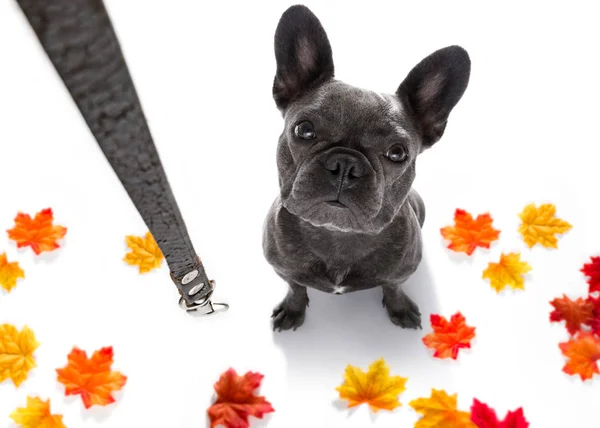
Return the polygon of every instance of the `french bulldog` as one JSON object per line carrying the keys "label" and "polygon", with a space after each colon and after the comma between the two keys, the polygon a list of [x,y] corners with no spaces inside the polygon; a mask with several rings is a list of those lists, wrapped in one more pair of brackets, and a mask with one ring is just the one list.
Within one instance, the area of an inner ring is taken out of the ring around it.
{"label": "french bulldog", "polygon": [[382,94],[352,86],[335,79],[332,50],[326,33],[317,17],[306,6],[296,5],[283,12],[275,33],[276,74],[273,85],[273,98],[284,119],[284,128],[278,143],[276,158],[279,177],[280,194],[272,204],[264,224],[263,247],[265,258],[289,287],[286,297],[272,312],[273,330],[295,329],[303,324],[309,300],[307,288],[338,294],[382,286],[383,304],[392,323],[403,328],[421,329],[421,315],[418,307],[400,287],[419,266],[422,256],[421,230],[425,219],[425,208],[421,197],[411,187],[415,177],[415,166],[418,155],[436,143],[443,135],[449,115],[466,90],[470,74],[470,57],[460,46],[450,46],[434,52],[413,68],[393,94]]}

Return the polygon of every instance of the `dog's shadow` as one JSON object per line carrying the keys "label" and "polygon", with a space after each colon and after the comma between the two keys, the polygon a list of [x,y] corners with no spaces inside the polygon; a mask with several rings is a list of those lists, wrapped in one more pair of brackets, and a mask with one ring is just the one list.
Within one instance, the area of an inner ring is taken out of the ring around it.
{"label": "dog's shadow", "polygon": [[323,379],[329,378],[333,375],[339,377],[339,385],[342,381],[342,375],[347,364],[357,365],[366,371],[369,364],[382,357],[389,363],[393,375],[405,376],[437,368],[429,366],[436,363],[429,355],[422,341],[422,337],[429,331],[429,317],[431,313],[438,313],[440,308],[426,258],[425,257],[416,273],[404,284],[403,289],[417,304],[421,312],[423,330],[406,330],[392,324],[382,304],[382,291],[380,287],[364,291],[355,292],[340,296],[309,290],[310,305],[307,311],[305,323],[297,331],[274,332],[274,343],[281,348],[287,359],[288,385],[303,384],[307,377]]}

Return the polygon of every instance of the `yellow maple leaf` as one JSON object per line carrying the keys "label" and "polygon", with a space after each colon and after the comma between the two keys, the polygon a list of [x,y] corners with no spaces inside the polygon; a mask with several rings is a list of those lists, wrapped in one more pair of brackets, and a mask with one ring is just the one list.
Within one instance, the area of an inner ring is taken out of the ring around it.
{"label": "yellow maple leaf", "polygon": [[2,324],[0,327],[0,382],[10,378],[17,387],[26,379],[30,370],[36,366],[33,354],[35,350],[39,347],[39,342],[36,341],[33,331],[26,326],[19,332],[15,326],[8,324]]}
{"label": "yellow maple leaf", "polygon": [[151,233],[147,231],[145,237],[141,237],[130,235],[126,237],[126,244],[131,250],[125,257],[123,260],[130,265],[137,265],[139,268],[139,273],[145,273],[159,267],[164,257],[161,251]]}
{"label": "yellow maple leaf", "polygon": [[540,244],[547,248],[557,248],[557,239],[555,235],[565,233],[571,229],[572,225],[562,219],[555,217],[556,209],[555,205],[551,204],[543,204],[537,207],[533,203],[526,206],[519,215],[522,222],[520,226],[519,231],[522,235],[526,244],[531,248],[536,244]]}
{"label": "yellow maple leaf", "polygon": [[27,405],[23,408],[17,408],[10,416],[12,420],[23,428],[66,428],[62,421],[63,415],[54,415],[50,413],[50,400],[43,401],[38,397],[31,397],[27,396]]}
{"label": "yellow maple leaf", "polygon": [[498,293],[507,286],[509,286],[514,289],[524,289],[524,279],[523,275],[532,270],[531,266],[526,262],[520,260],[520,253],[512,253],[506,254],[502,253],[500,259],[499,263],[489,263],[487,268],[483,272],[482,279],[490,279],[490,284]]}
{"label": "yellow maple leaf", "polygon": [[21,278],[25,278],[24,272],[19,266],[18,262],[9,262],[5,253],[0,254],[0,287],[4,288],[7,291],[11,291],[11,289],[15,287],[17,283],[17,279]]}
{"label": "yellow maple leaf", "polygon": [[409,404],[415,411],[423,415],[415,424],[413,428],[477,428],[475,424],[471,421],[470,414],[471,413],[457,410],[457,394],[449,395],[443,390],[432,389],[430,398],[419,398],[411,401]]}
{"label": "yellow maple leaf", "polygon": [[379,410],[392,410],[402,405],[398,400],[398,395],[404,391],[407,379],[399,376],[390,376],[388,366],[383,358],[381,358],[370,365],[367,373],[356,367],[351,365],[347,366],[344,376],[344,383],[335,389],[340,393],[340,398],[349,401],[348,408],[352,407],[365,403],[369,405],[372,411],[376,412]]}

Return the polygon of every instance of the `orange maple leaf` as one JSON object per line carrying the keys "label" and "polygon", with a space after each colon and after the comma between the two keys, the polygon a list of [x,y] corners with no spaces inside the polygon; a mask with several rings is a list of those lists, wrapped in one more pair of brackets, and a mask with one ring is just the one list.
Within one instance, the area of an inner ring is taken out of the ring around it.
{"label": "orange maple leaf", "polygon": [[368,404],[373,412],[381,410],[393,410],[402,404],[398,401],[398,397],[405,389],[405,385],[408,379],[398,376],[390,376],[390,372],[389,367],[383,358],[382,358],[370,364],[369,369],[366,373],[359,368],[351,365],[347,366],[344,376],[344,383],[335,389],[340,393],[340,398],[349,401],[348,407],[353,407],[364,403]]}
{"label": "orange maple leaf", "polygon": [[556,249],[558,240],[555,235],[565,233],[571,229],[572,225],[565,221],[555,216],[556,208],[554,204],[542,204],[538,207],[533,203],[526,206],[519,215],[522,221],[519,230],[529,248],[539,244],[547,248],[552,248]]}
{"label": "orange maple leaf", "polygon": [[570,375],[579,375],[582,380],[591,379],[594,374],[600,374],[598,363],[600,359],[600,338],[588,332],[580,332],[576,337],[570,338],[568,342],[560,343],[559,346],[563,354],[569,359],[563,368],[564,372]]}
{"label": "orange maple leaf", "polygon": [[447,248],[457,252],[464,252],[468,255],[472,255],[477,247],[490,248],[490,243],[498,239],[500,232],[492,227],[493,218],[488,213],[479,215],[474,220],[472,215],[466,211],[461,209],[456,209],[454,219],[456,225],[441,228],[440,231],[444,239],[451,241]]}
{"label": "orange maple leaf", "polygon": [[137,265],[140,274],[149,272],[154,269],[160,266],[164,257],[159,247],[151,233],[148,231],[144,237],[140,237],[132,235],[126,236],[126,245],[132,250],[124,257],[123,261],[130,265]]}
{"label": "orange maple leaf", "polygon": [[120,390],[125,385],[127,377],[118,372],[111,371],[111,366],[113,362],[113,347],[105,347],[95,352],[89,360],[85,352],[75,347],[68,356],[68,365],[61,369],[56,369],[58,376],[58,381],[65,386],[65,395],[73,395],[80,394],[85,408],[87,409],[93,405],[99,405],[103,406],[115,402],[112,392]]}
{"label": "orange maple leaf", "polygon": [[409,404],[415,411],[422,414],[422,417],[415,423],[414,428],[478,428],[471,420],[471,416],[469,412],[461,411],[457,409],[457,394],[448,395],[445,390],[440,390],[432,389],[430,398],[419,398],[411,401]]}
{"label": "orange maple leaf", "polygon": [[208,408],[207,412],[211,422],[211,428],[221,425],[227,428],[249,428],[248,416],[253,416],[257,418],[262,418],[264,414],[274,412],[272,405],[262,396],[254,395],[254,390],[259,387],[263,378],[262,374],[252,372],[248,372],[243,376],[239,376],[234,369],[231,368],[222,374],[219,380],[215,383],[214,388],[217,395],[216,401]]}
{"label": "orange maple leaf", "polygon": [[18,262],[9,262],[5,253],[0,254],[0,287],[10,292],[16,285],[19,278],[25,278],[24,271],[20,267]]}
{"label": "orange maple leaf", "polygon": [[33,331],[25,325],[20,332],[14,325],[8,324],[0,324],[0,383],[7,379],[11,379],[15,386],[17,387],[27,379],[30,371],[37,366],[33,354],[40,345],[37,341]]}
{"label": "orange maple leaf", "polygon": [[56,241],[62,239],[65,235],[67,231],[66,227],[53,225],[53,214],[52,209],[48,208],[37,213],[33,219],[28,214],[18,213],[15,219],[15,228],[7,230],[9,238],[17,242],[18,249],[29,245],[37,256],[42,252],[47,251],[52,251],[60,247]]}
{"label": "orange maple leaf", "polygon": [[595,306],[593,301],[589,299],[577,298],[576,300],[572,300],[564,294],[561,298],[556,298],[549,303],[555,308],[550,314],[550,321],[555,322],[566,321],[566,327],[570,335],[574,335],[577,331],[581,330],[582,324],[591,324],[594,319],[594,312]]}
{"label": "orange maple leaf", "polygon": [[450,317],[450,322],[444,317],[433,313],[430,317],[431,324],[434,332],[426,335],[422,340],[425,345],[429,348],[435,349],[433,356],[440,359],[447,358],[456,359],[460,348],[471,348],[470,342],[475,336],[475,327],[471,327],[466,325],[464,316],[459,311]]}
{"label": "orange maple leaf", "polygon": [[10,416],[12,420],[23,428],[67,428],[62,421],[63,416],[51,414],[50,409],[50,400],[43,401],[38,397],[27,397],[27,405],[23,408],[17,408]]}
{"label": "orange maple leaf", "polygon": [[506,254],[502,253],[498,263],[488,263],[488,267],[483,271],[482,279],[489,279],[491,287],[498,293],[506,287],[507,285],[514,289],[524,289],[524,275],[532,270],[530,265],[520,259],[520,253],[512,253]]}

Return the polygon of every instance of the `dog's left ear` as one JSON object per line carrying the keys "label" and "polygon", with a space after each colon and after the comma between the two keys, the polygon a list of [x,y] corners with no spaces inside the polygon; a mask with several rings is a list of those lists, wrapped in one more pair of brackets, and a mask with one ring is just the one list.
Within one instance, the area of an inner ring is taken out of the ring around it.
{"label": "dog's left ear", "polygon": [[300,5],[295,5],[286,10],[280,20],[275,35],[275,52],[277,68],[273,86],[273,95],[279,110],[285,110],[291,101],[298,98],[306,92],[324,82],[333,78],[334,74],[334,67],[331,47],[326,33],[317,17],[306,7]]}
{"label": "dog's left ear", "polygon": [[458,46],[451,46],[439,50],[427,57],[414,67],[397,90],[396,94],[408,108],[410,113],[414,119],[421,134],[424,149],[429,148],[442,137],[450,112],[461,98],[468,84],[470,73],[471,63],[468,53],[462,48]]}

